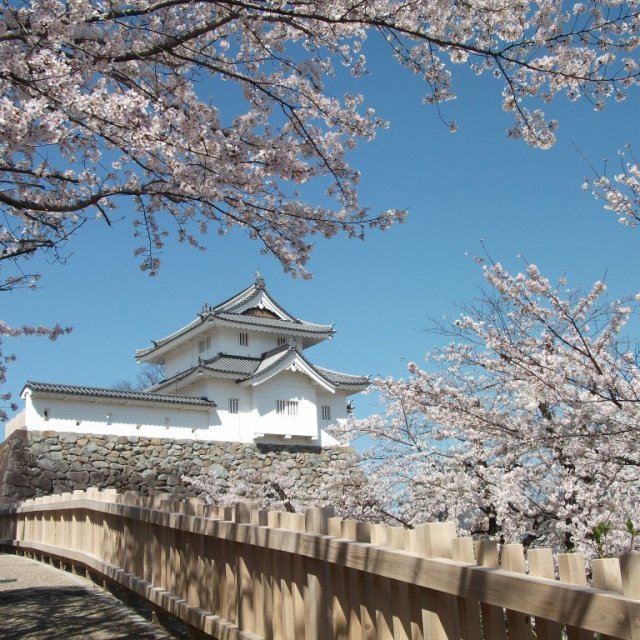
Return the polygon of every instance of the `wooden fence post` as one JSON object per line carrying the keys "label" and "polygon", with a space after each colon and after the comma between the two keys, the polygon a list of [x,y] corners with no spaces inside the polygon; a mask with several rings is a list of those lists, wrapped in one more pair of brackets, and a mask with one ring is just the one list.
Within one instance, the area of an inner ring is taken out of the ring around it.
{"label": "wooden fence post", "polygon": [[[254,552],[250,544],[234,544],[236,559],[237,591],[236,601],[237,611],[236,618],[240,630],[254,632],[255,628],[254,595]],[[246,524],[250,523],[252,511],[256,509],[256,503],[237,503],[234,507],[234,522]]]}
{"label": "wooden fence post", "polygon": [[[272,632],[267,634],[267,638],[273,638],[277,640],[284,637],[284,627],[283,612],[284,606],[282,584],[283,566],[281,561],[285,554],[281,552],[272,551],[270,554],[271,591],[273,600],[272,611]],[[268,511],[268,526],[271,528],[280,528],[280,520],[283,512],[277,511]],[[265,622],[268,618],[267,611],[265,613]]]}
{"label": "wooden fence post", "polygon": [[[494,640],[506,640],[506,635],[504,621],[504,612],[502,608],[482,603],[481,608],[484,637]],[[499,563],[498,545],[495,541],[482,540],[477,543],[476,549],[477,565],[489,568],[498,569]]]}
{"label": "wooden fence post", "polygon": [[[387,578],[373,574],[367,579],[365,575],[365,597],[368,602],[374,603],[375,609],[375,636],[377,640],[393,640],[393,625],[391,605],[391,581]],[[382,547],[389,547],[390,528],[383,524],[375,524],[370,527],[371,544]]]}
{"label": "wooden fence post", "polygon": [[[331,600],[330,575],[327,564],[315,559],[309,559],[306,563],[307,567],[306,576],[306,587],[304,591],[304,616],[306,624],[305,633],[306,640],[329,640],[332,626],[332,618],[330,610]],[[306,532],[321,535],[326,535],[328,530],[328,518],[334,515],[333,509],[315,507],[306,510],[304,516],[304,528]]]}
{"label": "wooden fence post", "polygon": [[[480,615],[480,604],[478,600],[469,598],[459,597],[458,601],[459,621],[463,638],[466,640],[482,640],[482,631]],[[476,563],[473,541],[471,537],[461,537],[453,539],[451,545],[452,559],[472,565]]]}
{"label": "wooden fence post", "polygon": [[[525,562],[523,545],[519,544],[504,544],[501,550],[501,570],[525,574]],[[506,614],[509,640],[530,640],[531,636],[531,629],[529,621],[529,616],[520,612],[507,610]]]}
{"label": "wooden fence post", "polygon": [[[587,586],[587,582],[585,570],[585,556],[581,553],[567,553],[563,554],[558,554],[558,568],[560,581],[580,586]],[[593,640],[593,633],[588,631],[567,625],[566,632],[568,640]]]}
{"label": "wooden fence post", "polygon": [[[614,591],[617,593],[622,593],[622,584],[620,564],[618,558],[601,558],[592,560],[592,579],[594,588],[602,590]],[[603,635],[601,640],[616,640],[615,636],[607,635]]]}
{"label": "wooden fence post", "polygon": [[[529,549],[527,556],[529,565],[529,574],[534,576],[552,580],[555,580],[555,572],[554,567],[553,554],[551,549],[544,548],[542,549]],[[535,631],[539,640],[561,640],[562,636],[562,626],[557,622],[535,617]]]}
{"label": "wooden fence post", "polygon": [[[460,637],[460,630],[458,604],[457,597],[423,589],[421,595],[423,635],[425,640],[453,640]],[[452,542],[457,536],[455,522],[438,522],[416,525],[413,536],[413,551],[418,554],[430,558],[437,557],[452,558]]]}
{"label": "wooden fence post", "polygon": [[[375,637],[375,626],[373,622],[375,611],[371,607],[367,607],[367,603],[364,597],[364,582],[367,578],[364,572],[348,569],[348,597],[349,601],[348,618],[348,634],[349,639],[368,640]],[[369,524],[350,519],[341,521],[341,537],[358,542],[370,542]]]}
{"label": "wooden fence post", "polygon": [[[351,578],[349,570],[340,564],[330,564],[329,569],[331,584],[331,589],[332,597],[330,605],[330,609],[332,618],[332,636],[333,640],[349,640],[349,619],[350,611],[349,582]],[[343,526],[343,520],[338,517],[329,517],[327,520],[327,535],[337,538],[342,538]]]}
{"label": "wooden fence post", "polygon": [[[306,560],[298,553],[288,554],[287,565],[289,572],[289,587],[292,616],[293,618],[293,637],[297,640],[305,637],[305,629],[306,625],[305,614],[305,602],[306,570],[305,572]],[[306,517],[303,513],[290,513],[285,515],[286,528],[293,531],[304,532]]]}
{"label": "wooden fence post", "polygon": [[[412,599],[415,603],[416,595],[407,583],[401,582],[392,583],[391,617],[394,640],[409,640],[412,635],[421,634],[419,621],[412,624]],[[410,531],[402,527],[390,527],[387,531],[387,542],[390,547],[398,550],[411,551]],[[418,609],[414,607],[416,614]]]}
{"label": "wooden fence post", "polygon": [[[269,554],[264,554],[260,549],[256,549],[253,558],[254,564],[253,587],[253,607],[255,619],[255,633],[268,640],[272,639],[272,601]],[[268,523],[268,512],[264,510],[253,509],[250,513],[250,523],[255,526],[266,527]]]}
{"label": "wooden fence post", "polygon": [[629,617],[630,631],[632,640],[640,640],[640,553],[632,552],[623,555],[619,560],[621,573],[622,589],[623,594],[638,601],[638,603],[629,604]]}

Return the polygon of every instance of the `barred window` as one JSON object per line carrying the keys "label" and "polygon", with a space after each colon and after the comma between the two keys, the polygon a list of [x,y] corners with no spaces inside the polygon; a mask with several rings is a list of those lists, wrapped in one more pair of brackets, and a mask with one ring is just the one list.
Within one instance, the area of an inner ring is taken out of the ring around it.
{"label": "barred window", "polygon": [[287,341],[288,340],[284,337],[278,337],[277,340],[277,346],[281,346],[285,344]]}
{"label": "barred window", "polygon": [[198,347],[198,353],[202,353],[207,350],[210,349],[211,345],[211,339],[212,338],[209,337],[199,340]]}
{"label": "barred window", "polygon": [[276,400],[276,414],[285,416],[298,416],[298,401],[292,400]]}
{"label": "barred window", "polygon": [[248,333],[244,332],[240,332],[242,333],[239,333],[239,345],[242,346],[248,346]]}
{"label": "barred window", "polygon": [[239,412],[239,399],[237,398],[230,398],[229,401],[229,413],[234,414],[238,414]]}
{"label": "barred window", "polygon": [[322,420],[326,420],[327,421],[331,420],[331,407],[328,405],[322,405],[321,408],[321,412]]}

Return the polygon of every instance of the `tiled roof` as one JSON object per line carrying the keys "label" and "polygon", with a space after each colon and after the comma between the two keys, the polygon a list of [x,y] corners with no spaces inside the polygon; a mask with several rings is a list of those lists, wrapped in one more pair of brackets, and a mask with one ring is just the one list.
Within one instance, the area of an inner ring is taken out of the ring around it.
{"label": "tiled roof", "polygon": [[241,375],[252,375],[261,363],[261,358],[254,358],[231,355],[220,353],[213,358],[202,363],[206,369],[213,371],[217,371],[225,373],[231,373]]}
{"label": "tiled roof", "polygon": [[[292,332],[309,336],[313,344],[323,340],[322,336],[326,336],[334,333],[333,325],[316,324],[301,320],[290,314],[277,303],[267,292],[263,282],[259,280],[243,291],[220,304],[213,307],[205,306],[197,318],[182,328],[163,338],[152,342],[151,346],[136,350],[135,356],[139,358],[147,356],[163,346],[179,338],[208,321],[215,323],[216,319],[226,322],[238,323],[244,326],[252,326],[258,328],[273,329],[285,332]],[[274,305],[287,319],[271,318],[232,312],[235,309],[239,309],[251,299],[259,297],[262,293],[266,294]]]}
{"label": "tiled roof", "polygon": [[206,398],[153,393],[146,391],[133,391],[96,387],[92,387],[28,381],[24,387],[37,392],[82,396],[86,397],[136,401],[187,405],[205,407],[216,407],[215,402]]}
{"label": "tiled roof", "polygon": [[169,378],[163,380],[147,388],[144,392],[151,393],[155,393],[159,390],[168,387],[173,384],[185,378],[198,369],[198,365],[192,367],[177,374]]}
{"label": "tiled roof", "polygon": [[165,388],[185,378],[199,369],[204,369],[213,372],[232,375],[239,379],[244,379],[250,376],[257,368],[261,362],[261,358],[244,357],[220,353],[208,360],[203,360],[198,364],[150,387],[147,391],[152,392]]}
{"label": "tiled roof", "polygon": [[334,371],[322,367],[316,366],[315,369],[319,372],[333,384],[337,386],[348,385],[355,385],[360,386],[365,385],[369,385],[370,381],[368,377],[352,375]]}
{"label": "tiled roof", "polygon": [[136,357],[142,357],[152,352],[158,348],[184,335],[204,322],[207,316],[201,315],[184,327],[164,338],[152,342],[151,346],[136,350]]}
{"label": "tiled roof", "polygon": [[251,377],[256,376],[262,376],[274,369],[293,351],[295,351],[295,347],[289,344],[285,344],[270,351],[263,354],[263,358]]}
{"label": "tiled roof", "polygon": [[[264,293],[275,307],[285,316],[295,322],[305,322],[298,319],[286,310],[275,300],[270,296],[264,285],[264,282],[261,278],[243,292],[232,298],[216,306],[213,310],[217,312],[221,311],[234,313],[236,310],[259,298]],[[233,305],[228,303],[233,301]]]}
{"label": "tiled roof", "polygon": [[220,353],[208,360],[203,360],[197,365],[151,387],[148,391],[161,390],[185,378],[198,370],[202,370],[234,376],[237,382],[244,382],[256,378],[262,378],[270,372],[278,369],[292,353],[296,355],[320,377],[336,388],[347,387],[361,387],[368,386],[370,380],[364,376],[357,376],[343,373],[316,366],[310,362],[292,344],[286,344],[275,348],[263,354],[261,358],[244,357]]}
{"label": "tiled roof", "polygon": [[219,318],[222,320],[261,327],[280,329],[288,331],[325,334],[330,332],[333,333],[333,327],[330,325],[320,325],[312,323],[304,322],[298,320],[294,321],[249,315],[226,312],[220,312],[213,315],[214,318]]}

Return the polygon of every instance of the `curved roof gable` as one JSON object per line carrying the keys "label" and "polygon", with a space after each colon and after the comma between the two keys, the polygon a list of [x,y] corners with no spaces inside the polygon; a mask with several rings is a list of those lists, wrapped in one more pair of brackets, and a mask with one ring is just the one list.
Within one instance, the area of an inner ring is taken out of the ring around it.
{"label": "curved roof gable", "polygon": [[296,348],[294,343],[288,345],[284,345],[264,354],[261,362],[253,374],[240,384],[247,386],[258,386],[284,371],[291,371],[304,373],[316,383],[330,393],[334,393],[336,388],[327,377],[323,376]]}
{"label": "curved roof gable", "polygon": [[235,296],[211,308],[210,311],[216,315],[223,312],[238,314],[243,314],[252,309],[263,309],[269,311],[279,319],[297,323],[303,322],[289,313],[270,296],[266,289],[264,279],[257,274],[256,281],[246,289]]}
{"label": "curved roof gable", "polygon": [[313,365],[296,349],[294,344],[285,344],[263,354],[261,358],[246,357],[220,353],[212,358],[200,361],[197,365],[149,388],[147,392],[157,393],[170,388],[177,389],[188,385],[195,378],[203,374],[216,378],[225,378],[232,379],[243,386],[258,386],[284,371],[296,371],[306,375],[331,394],[337,389],[348,390],[349,394],[365,389],[369,384],[369,378],[334,371]]}
{"label": "curved roof gable", "polygon": [[202,331],[202,325],[209,323],[230,326],[236,326],[264,331],[271,331],[302,336],[305,348],[332,336],[335,331],[333,325],[311,323],[297,318],[288,312],[273,299],[266,289],[264,281],[258,274],[254,283],[234,296],[213,307],[205,303],[197,318],[177,331],[161,339],[152,341],[152,346],[136,350],[135,357],[143,361],[151,361],[165,351],[164,347],[171,343],[175,346],[180,343],[185,336]]}

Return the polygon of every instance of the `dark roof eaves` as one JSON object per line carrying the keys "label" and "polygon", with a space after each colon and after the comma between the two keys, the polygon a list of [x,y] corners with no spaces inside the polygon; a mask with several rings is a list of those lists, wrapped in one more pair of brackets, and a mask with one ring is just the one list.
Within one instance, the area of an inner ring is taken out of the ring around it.
{"label": "dark roof eaves", "polygon": [[[335,374],[336,378],[334,382],[332,379],[332,383],[338,387],[343,386],[367,386],[371,384],[371,380],[369,376],[359,376],[340,372],[318,366],[316,369],[322,372],[324,376],[331,380],[331,374]],[[345,378],[348,380],[340,380],[337,378]]]}
{"label": "dark roof eaves", "polygon": [[146,391],[135,391],[121,390],[99,387],[91,387],[76,385],[67,385],[56,383],[45,383],[34,381],[26,381],[23,390],[27,388],[43,393],[64,394],[84,397],[119,400],[128,400],[146,402],[155,402],[196,406],[208,406],[215,407],[216,403],[212,400],[205,398],[189,396],[174,396],[167,394],[158,394]]}
{"label": "dark roof eaves", "polygon": [[[336,332],[332,325],[315,325],[310,323],[299,321],[294,322],[287,320],[279,319],[275,322],[289,323],[294,326],[279,326],[268,321],[276,319],[261,318],[258,316],[247,316],[227,311],[223,311],[212,315],[215,318],[226,322],[237,323],[254,327],[264,327],[277,330],[285,331],[289,330],[307,334],[332,335]],[[264,324],[257,324],[256,319],[264,320]],[[236,316],[232,318],[225,318],[222,314]]]}
{"label": "dark roof eaves", "polygon": [[204,323],[209,316],[205,314],[198,314],[198,317],[177,332],[157,341],[152,341],[152,346],[137,350],[136,349],[135,356],[136,358],[143,357],[152,353],[158,349],[166,345],[184,335]]}
{"label": "dark roof eaves", "polygon": [[196,370],[199,366],[194,366],[186,370],[178,373],[171,377],[153,385],[146,390],[150,393],[154,393],[156,389],[157,390],[161,389],[173,383],[183,379],[189,375]]}
{"label": "dark roof eaves", "polygon": [[320,370],[314,365],[300,352],[296,350],[296,351],[302,360],[320,377],[330,386],[335,388],[337,385],[332,381]]}

